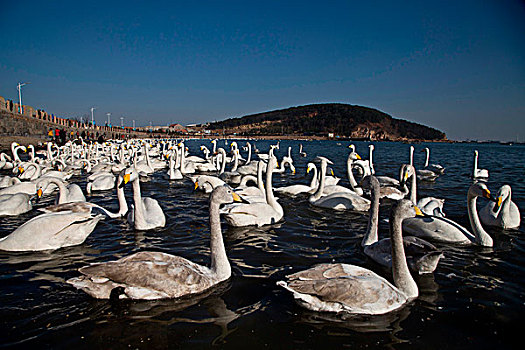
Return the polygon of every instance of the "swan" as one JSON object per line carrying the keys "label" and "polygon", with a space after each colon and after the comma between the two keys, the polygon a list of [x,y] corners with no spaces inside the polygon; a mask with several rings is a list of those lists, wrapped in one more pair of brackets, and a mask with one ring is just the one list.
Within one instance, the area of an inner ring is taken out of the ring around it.
{"label": "swan", "polygon": [[[264,185],[263,182],[263,167],[264,161],[260,160],[256,163],[258,163],[258,168],[257,177],[253,177],[252,175],[246,175],[243,177],[239,186],[235,188],[235,192],[251,203],[256,201],[261,202],[261,201],[266,202]],[[256,186],[247,186],[247,181],[252,181],[256,183]],[[247,199],[248,196],[251,199]]]}
{"label": "swan", "polygon": [[307,175],[311,171],[313,171],[313,176],[310,185],[297,184],[293,185],[275,188],[275,192],[293,196],[303,193],[311,192],[311,191],[316,189],[318,181],[317,178],[317,169],[313,163],[307,163]]}
{"label": "swan", "polygon": [[30,195],[25,193],[17,193],[15,194],[8,194],[0,195],[0,216],[14,216],[22,214],[32,210],[32,206],[31,199]]}
{"label": "swan", "polygon": [[[438,178],[440,174],[432,171],[428,169],[418,169],[416,173],[417,175],[418,180],[423,181],[429,182],[433,182]],[[409,165],[413,167],[414,161],[413,163],[414,155],[414,146],[411,145],[410,148]]]}
{"label": "swan", "polygon": [[6,175],[7,176],[0,176],[0,189],[3,189],[12,186],[16,184],[21,183],[21,181],[19,178],[15,177],[11,177]]}
{"label": "swan", "polygon": [[294,298],[301,306],[314,311],[340,312],[356,314],[385,314],[398,309],[418,297],[418,288],[408,269],[402,238],[401,226],[403,219],[417,215],[413,204],[407,200],[403,200],[393,205],[390,222],[390,236],[392,243],[392,268],[394,285],[370,270],[354,265],[340,263],[334,264],[321,264],[309,269],[287,276],[287,281],[278,281],[278,285],[293,293]]}
{"label": "swan", "polygon": [[324,157],[317,157],[317,159],[321,161],[321,177],[319,185],[316,192],[309,197],[309,201],[312,205],[325,208],[338,210],[349,209],[360,211],[365,211],[369,210],[370,204],[369,200],[351,192],[336,192],[326,196],[322,197],[323,192],[325,185],[325,174],[328,163],[332,164],[331,161]]}
{"label": "swan", "polygon": [[511,186],[508,185],[504,185],[500,187],[496,196],[497,202],[490,202],[480,210],[480,217],[481,221],[484,225],[498,227],[505,229],[514,229],[519,228],[521,219],[519,208],[517,206],[511,199]]}
{"label": "swan", "polygon": [[303,146],[301,143],[300,146],[299,153],[301,157],[306,157],[307,155],[307,153],[303,151]]}
{"label": "swan", "polygon": [[468,244],[477,244],[483,246],[493,246],[493,240],[483,228],[480,222],[477,211],[476,206],[477,197],[483,197],[495,201],[494,197],[490,193],[485,184],[481,183],[475,183],[470,186],[467,194],[468,214],[473,233],[451,220],[443,217],[429,216],[418,218],[411,218],[404,221],[403,226],[403,230],[408,234],[435,241],[447,243]]}
{"label": "swan", "polygon": [[424,150],[426,153],[426,157],[424,167],[424,169],[429,170],[439,175],[444,173],[445,169],[442,165],[438,164],[429,164],[430,154],[430,149],[427,147],[425,147]]}
{"label": "swan", "polygon": [[[178,155],[178,151],[176,149],[173,151],[168,155],[169,161],[169,167],[168,171],[166,175],[169,180],[179,180],[183,179],[183,175],[180,171],[180,159]],[[176,164],[178,160],[178,167],[176,167]]]}
{"label": "swan", "polygon": [[53,184],[57,186],[59,190],[59,192],[55,200],[55,204],[61,204],[71,202],[85,202],[86,199],[80,187],[75,184],[71,184],[67,186],[64,183],[60,178],[50,177],[43,177],[38,179],[36,183],[37,193],[39,199],[43,193],[43,189],[47,188],[49,184]]}
{"label": "swan", "polygon": [[36,251],[56,249],[64,247],[82,244],[89,235],[94,229],[96,225],[103,217],[101,214],[94,216],[88,213],[78,213],[68,211],[64,212],[42,214],[31,219],[20,226],[14,231],[6,237],[0,239],[0,250],[13,251]]}
{"label": "swan", "polygon": [[236,227],[254,225],[261,226],[275,223],[281,220],[284,214],[283,208],[281,206],[277,201],[273,194],[272,179],[273,170],[277,162],[275,157],[273,155],[268,161],[266,172],[265,187],[265,193],[266,201],[246,204],[240,204],[233,207],[229,208],[225,215],[225,219],[229,225]]}
{"label": "swan", "polygon": [[[367,176],[363,181],[363,186],[369,188],[371,193],[371,205],[369,213],[369,218],[367,230],[361,244],[366,255],[379,264],[390,268],[392,263],[391,246],[391,242],[390,238],[385,238],[378,241],[378,230],[379,200],[380,186],[378,180],[373,176]],[[437,266],[442,254],[436,247],[420,238],[412,236],[403,237],[403,243],[406,253],[408,265],[411,270],[419,274],[432,273]],[[421,213],[416,205],[416,212]]]}
{"label": "swan", "polygon": [[234,164],[231,170],[226,172],[224,170],[225,161],[226,157],[226,153],[223,148],[219,148],[219,152],[222,156],[223,162],[221,166],[221,172],[219,178],[226,182],[236,185],[240,183],[242,175],[237,171],[238,166],[239,162],[239,153],[238,149],[234,149],[233,152],[234,160]]}
{"label": "swan", "polygon": [[124,187],[127,183],[132,182],[133,188],[133,195],[134,205],[127,218],[129,223],[134,226],[135,229],[140,230],[148,230],[160,227],[164,227],[166,221],[164,213],[157,200],[147,197],[142,198],[141,195],[139,174],[136,168],[130,167],[124,171],[123,177],[123,181],[119,186]]}
{"label": "swan", "polygon": [[[375,174],[375,171],[373,167],[373,158],[374,145],[370,144],[369,147],[369,158],[370,159],[366,160],[361,159],[354,161],[354,166],[358,169],[360,174],[364,176],[373,175]],[[353,144],[348,147],[351,148],[355,153],[355,147]]]}
{"label": "swan", "polygon": [[445,217],[445,214],[443,212],[444,199],[440,199],[433,197],[425,197],[417,200],[417,190],[416,171],[414,166],[407,164],[403,164],[401,170],[402,176],[401,174],[402,181],[405,187],[408,179],[411,179],[410,191],[410,199],[415,205],[417,202],[417,206],[424,214],[437,216],[441,217]]}
{"label": "swan", "polygon": [[478,166],[478,160],[479,154],[477,150],[475,150],[474,153],[474,160],[472,177],[475,179],[484,180],[488,179],[489,175],[489,173],[487,169],[479,169]]}
{"label": "swan", "polygon": [[86,191],[89,195],[94,191],[103,191],[113,189],[115,185],[116,176],[111,172],[98,172],[100,173],[95,173],[91,175],[87,178],[88,182],[86,185]]}
{"label": "swan", "polygon": [[48,206],[43,208],[39,208],[39,210],[45,213],[60,212],[67,211],[76,212],[91,213],[93,208],[96,208],[100,210],[106,215],[111,218],[119,218],[124,216],[128,211],[128,206],[125,197],[123,186],[121,186],[124,180],[123,177],[124,171],[122,171],[117,180],[117,197],[119,209],[116,213],[111,212],[99,205],[93,203],[87,202],[72,202]]}
{"label": "swan", "polygon": [[200,265],[181,257],[160,252],[146,251],[139,252],[115,261],[93,264],[78,269],[82,276],[69,279],[68,283],[96,298],[103,299],[108,299],[117,292],[118,298],[147,299],[176,298],[188,295],[201,293],[231,277],[231,267],[227,257],[222,235],[220,223],[219,205],[241,200],[230,188],[222,186],[215,189],[210,196],[209,212],[210,218],[210,240],[211,262],[210,267]]}

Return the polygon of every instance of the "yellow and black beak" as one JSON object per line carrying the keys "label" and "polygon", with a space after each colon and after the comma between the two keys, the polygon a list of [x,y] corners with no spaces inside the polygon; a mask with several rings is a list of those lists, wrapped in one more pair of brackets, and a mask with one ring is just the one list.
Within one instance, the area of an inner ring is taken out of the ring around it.
{"label": "yellow and black beak", "polygon": [[501,196],[499,197],[497,197],[495,201],[496,203],[493,209],[494,212],[496,213],[500,209],[503,199]]}
{"label": "yellow and black beak", "polygon": [[24,171],[24,168],[19,166],[18,169],[18,170],[21,175]]}
{"label": "yellow and black beak", "polygon": [[237,202],[243,202],[243,201],[240,196],[236,193],[232,191],[232,196],[234,201]]}
{"label": "yellow and black beak", "polygon": [[36,202],[40,202],[39,201],[43,194],[42,188],[41,187],[37,189],[37,194],[36,192],[37,197],[36,198]]}
{"label": "yellow and black beak", "polygon": [[483,197],[487,198],[488,199],[494,200],[494,199],[491,195],[490,190],[486,189],[483,189],[482,192],[483,193]]}
{"label": "yellow and black beak", "polygon": [[123,180],[119,187],[122,188],[130,181],[130,176],[132,175],[128,174],[126,174],[123,176]]}
{"label": "yellow and black beak", "polygon": [[359,161],[360,160],[362,159],[360,155],[356,153],[356,157]]}
{"label": "yellow and black beak", "polygon": [[415,212],[416,212],[416,216],[425,216],[425,214],[416,206],[414,206]]}
{"label": "yellow and black beak", "polygon": [[333,170],[331,168],[330,172],[331,170],[331,175],[334,176],[335,176]]}
{"label": "yellow and black beak", "polygon": [[194,185],[194,190],[197,190],[199,186],[199,184],[197,180]]}

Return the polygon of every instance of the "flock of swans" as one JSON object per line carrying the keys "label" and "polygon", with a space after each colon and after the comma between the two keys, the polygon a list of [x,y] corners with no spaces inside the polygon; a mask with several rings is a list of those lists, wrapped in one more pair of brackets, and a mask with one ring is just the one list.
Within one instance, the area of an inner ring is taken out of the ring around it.
{"label": "flock of swans", "polygon": [[[82,244],[103,218],[115,219],[124,218],[137,230],[152,230],[167,225],[162,202],[141,195],[140,180],[160,170],[168,180],[191,179],[195,189],[209,193],[209,213],[211,265],[203,266],[176,255],[151,251],[142,251],[114,261],[92,264],[79,269],[80,276],[69,279],[68,283],[96,298],[120,298],[143,299],[175,298],[200,293],[230,278],[232,271],[222,237],[220,215],[224,217],[227,224],[235,227],[273,225],[287,217],[277,196],[292,196],[299,200],[306,198],[310,205],[329,211],[349,210],[368,217],[368,226],[361,245],[365,254],[379,264],[392,270],[393,284],[369,269],[344,263],[321,264],[287,276],[276,284],[290,292],[299,304],[311,310],[363,314],[383,314],[398,309],[418,296],[418,287],[411,274],[433,273],[444,253],[432,243],[473,244],[492,247],[494,241],[482,225],[504,229],[518,228],[520,224],[520,211],[512,200],[510,185],[503,185],[494,196],[486,186],[487,170],[478,168],[478,151],[474,152],[472,183],[467,192],[467,209],[471,230],[447,218],[444,213],[444,199],[431,197],[417,198],[417,182],[432,182],[445,174],[445,168],[438,164],[429,164],[430,150],[425,147],[426,160],[421,169],[416,169],[413,161],[414,147],[410,146],[409,163],[400,165],[399,179],[377,174],[373,161],[374,146],[370,144],[368,160],[362,159],[353,145],[349,146],[346,167],[349,187],[343,186],[330,168],[332,161],[321,154],[307,164],[306,174],[311,177],[310,183],[273,188],[273,173],[296,172],[290,147],[287,154],[279,161],[274,153],[280,144],[272,145],[266,154],[255,150],[249,141],[242,150],[248,153],[244,160],[237,142],[231,142],[229,152],[218,146],[219,140],[211,140],[212,151],[204,143],[200,148],[204,156],[190,155],[184,141],[166,140],[136,140],[87,144],[80,139],[60,147],[50,141],[46,150],[35,153],[34,147],[12,143],[10,154],[1,153],[0,168],[12,173],[0,177],[0,216],[15,216],[34,210],[33,205],[43,196],[56,195],[55,204],[37,209],[43,212],[24,223],[0,240],[0,251],[30,251],[51,250]],[[83,191],[78,184],[68,182],[74,174],[86,176],[86,194],[101,191],[116,191],[118,208],[116,212],[87,201]],[[379,239],[379,213],[385,203],[392,204],[389,219],[389,237]],[[124,191],[130,182],[133,202],[128,206]],[[477,198],[484,198],[489,201],[478,213],[476,204]],[[29,151],[27,162],[21,159],[19,153]],[[301,144],[298,156],[308,157]]]}

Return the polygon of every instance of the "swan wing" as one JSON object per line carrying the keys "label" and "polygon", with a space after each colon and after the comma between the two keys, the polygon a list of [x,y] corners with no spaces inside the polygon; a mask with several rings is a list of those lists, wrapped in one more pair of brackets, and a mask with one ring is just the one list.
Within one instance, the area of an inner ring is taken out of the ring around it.
{"label": "swan wing", "polygon": [[199,293],[207,289],[216,283],[211,272],[208,268],[192,262],[181,257],[159,252],[150,252],[146,251],[134,254],[115,261],[99,263],[84,267],[79,270],[84,276],[67,281],[96,298],[109,298],[112,289],[118,286],[124,287],[126,296],[135,299],[174,298],[189,294]]}

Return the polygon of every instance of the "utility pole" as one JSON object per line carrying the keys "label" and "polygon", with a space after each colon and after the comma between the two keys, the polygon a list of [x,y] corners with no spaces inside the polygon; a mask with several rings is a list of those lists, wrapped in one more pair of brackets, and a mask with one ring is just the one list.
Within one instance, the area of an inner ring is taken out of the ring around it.
{"label": "utility pole", "polygon": [[30,83],[21,83],[19,82],[17,86],[17,89],[19,93],[19,113],[22,114],[23,114],[22,100],[21,91],[21,87]]}
{"label": "utility pole", "polygon": [[123,123],[124,117],[121,116],[120,118],[121,122],[121,127],[123,127]]}
{"label": "utility pole", "polygon": [[107,120],[107,124],[109,127],[111,123],[110,119],[111,113],[107,113],[108,118]]}
{"label": "utility pole", "polygon": [[133,130],[135,130],[135,120],[133,120]]}

